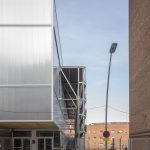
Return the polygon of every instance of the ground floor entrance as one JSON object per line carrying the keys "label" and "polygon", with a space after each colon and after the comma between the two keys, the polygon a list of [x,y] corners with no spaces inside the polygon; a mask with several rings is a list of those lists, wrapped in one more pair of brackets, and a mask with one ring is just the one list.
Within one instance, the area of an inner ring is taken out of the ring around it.
{"label": "ground floor entrance", "polygon": [[63,145],[60,143],[64,141],[63,137],[60,131],[55,131],[37,130],[15,130],[11,131],[6,132],[8,133],[3,132],[1,135],[2,131],[0,131],[0,150],[56,150],[63,150],[65,144]]}
{"label": "ground floor entrance", "polygon": [[13,150],[31,150],[31,139],[29,138],[13,138]]}
{"label": "ground floor entrance", "polygon": [[[32,150],[32,144],[35,144],[31,142],[35,142],[30,139],[31,138],[27,138],[21,137],[23,138],[13,138],[13,150]],[[53,150],[53,142],[52,138],[46,137],[42,137],[44,138],[38,138],[37,141],[37,150]]]}

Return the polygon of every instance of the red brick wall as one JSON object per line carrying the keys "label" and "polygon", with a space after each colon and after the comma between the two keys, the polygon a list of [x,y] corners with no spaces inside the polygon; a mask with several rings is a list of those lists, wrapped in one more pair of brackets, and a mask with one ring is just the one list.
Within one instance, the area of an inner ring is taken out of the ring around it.
{"label": "red brick wall", "polygon": [[145,134],[150,135],[150,0],[129,0],[129,65],[130,71],[129,69],[130,87],[130,137],[134,137],[139,136],[144,138]]}
{"label": "red brick wall", "polygon": [[131,150],[149,150],[150,148],[150,142],[148,138],[146,137],[150,137],[150,0],[129,0],[129,65],[130,93],[130,127],[130,128]]}
{"label": "red brick wall", "polygon": [[[88,150],[104,150],[105,146],[105,143],[103,139],[103,132],[105,128],[105,125],[103,124],[90,124],[92,125],[87,125],[86,129],[85,140],[85,149]],[[110,131],[111,134],[109,140],[108,144],[110,149],[112,143],[112,139],[114,136],[115,145],[116,149],[119,150],[120,144],[120,139],[121,137],[121,141],[122,147],[124,147],[128,145],[127,143],[128,143],[129,128],[129,124],[127,123],[112,123],[108,125],[108,131]],[[115,130],[113,134],[111,131]],[[121,133],[118,131],[122,131]]]}

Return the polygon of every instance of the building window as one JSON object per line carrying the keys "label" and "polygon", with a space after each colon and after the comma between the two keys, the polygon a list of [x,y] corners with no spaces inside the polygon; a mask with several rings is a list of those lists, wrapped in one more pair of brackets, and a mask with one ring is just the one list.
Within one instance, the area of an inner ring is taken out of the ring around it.
{"label": "building window", "polygon": [[123,133],[123,130],[119,130],[118,133]]}
{"label": "building window", "polygon": [[128,133],[128,131],[125,131],[125,133]]}
{"label": "building window", "polygon": [[111,133],[114,134],[115,132],[115,130],[111,130]]}
{"label": "building window", "polygon": [[96,150],[97,149],[96,144],[95,142],[94,144],[94,149]]}
{"label": "building window", "polygon": [[14,131],[13,133],[13,137],[31,137],[31,131]]}
{"label": "building window", "polygon": [[103,130],[100,130],[100,133],[103,133]]}
{"label": "building window", "polygon": [[55,131],[54,134],[54,147],[60,147],[60,132],[59,131]]}
{"label": "building window", "polygon": [[36,133],[37,137],[53,137],[53,131],[37,131]]}
{"label": "building window", "polygon": [[0,135],[0,137],[12,137],[12,133],[9,131],[5,131],[1,130]]}
{"label": "building window", "polygon": [[90,144],[88,142],[88,150],[90,150]]}

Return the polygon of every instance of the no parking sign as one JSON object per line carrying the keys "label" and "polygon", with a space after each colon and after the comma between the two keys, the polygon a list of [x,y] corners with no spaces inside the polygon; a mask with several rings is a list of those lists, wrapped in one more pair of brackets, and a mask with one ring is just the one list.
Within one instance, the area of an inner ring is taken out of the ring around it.
{"label": "no parking sign", "polygon": [[108,131],[104,131],[103,134],[104,137],[107,138],[110,136],[110,132]]}

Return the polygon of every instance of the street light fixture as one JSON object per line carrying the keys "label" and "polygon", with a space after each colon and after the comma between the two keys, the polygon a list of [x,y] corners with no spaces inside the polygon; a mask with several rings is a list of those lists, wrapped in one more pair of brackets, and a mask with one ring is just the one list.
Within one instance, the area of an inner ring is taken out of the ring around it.
{"label": "street light fixture", "polygon": [[114,53],[115,52],[117,47],[117,43],[112,43],[110,50],[110,53]]}
{"label": "street light fixture", "polygon": [[[106,103],[105,116],[105,131],[107,131],[107,124],[108,110],[108,99],[109,85],[110,72],[111,64],[112,54],[116,51],[117,45],[117,43],[112,43],[110,50],[110,58],[108,72],[107,85],[106,98]],[[105,143],[105,150],[107,150],[107,140]]]}

